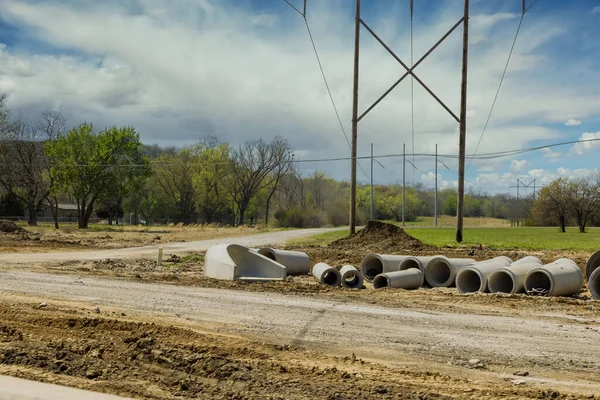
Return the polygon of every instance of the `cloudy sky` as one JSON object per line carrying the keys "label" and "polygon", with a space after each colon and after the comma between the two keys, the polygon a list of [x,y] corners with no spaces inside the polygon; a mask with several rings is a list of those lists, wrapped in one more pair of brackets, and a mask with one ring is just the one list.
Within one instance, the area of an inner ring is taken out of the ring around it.
{"label": "cloudy sky", "polygon": [[[73,126],[87,120],[97,126],[133,124],[146,144],[186,146],[209,134],[234,144],[259,138],[269,140],[278,134],[290,140],[298,160],[349,156],[349,148],[334,113],[302,17],[280,0],[4,0],[0,1],[0,91],[9,94],[9,108],[35,117],[42,109],[61,109]],[[600,0],[539,0],[525,17],[502,89],[478,153],[495,152],[581,139],[600,138]],[[401,153],[404,142],[408,152],[433,153],[437,142],[440,154],[455,155],[458,151],[458,124],[418,83],[414,84],[414,144],[411,132],[411,82],[407,79],[359,123],[359,155],[368,156],[373,142],[376,155]],[[483,129],[519,22],[521,7],[520,0],[471,0],[467,153],[472,155]],[[549,149],[505,158],[474,161],[467,171],[467,186],[492,192],[507,192],[519,177],[526,184],[536,178],[538,186],[560,176],[581,176],[596,168],[600,141]],[[308,0],[307,17],[346,132],[350,135],[354,0]],[[415,71],[457,115],[459,108],[462,27],[458,29]],[[364,111],[405,71],[363,28],[361,42],[360,111]],[[409,0],[363,0],[363,17],[405,62],[410,64]],[[414,59],[418,59],[462,16],[461,0],[415,0]],[[386,183],[402,180],[402,157],[380,158],[383,168],[376,164],[375,182]],[[407,165],[407,180],[433,185],[434,158],[415,157],[416,170]],[[319,168],[340,179],[349,179],[349,161],[301,163],[306,175]],[[440,167],[440,187],[455,185],[457,161],[448,157]],[[359,170],[358,179],[365,182],[369,179]],[[368,175],[369,161],[360,163]],[[302,0],[289,0],[300,8]]]}

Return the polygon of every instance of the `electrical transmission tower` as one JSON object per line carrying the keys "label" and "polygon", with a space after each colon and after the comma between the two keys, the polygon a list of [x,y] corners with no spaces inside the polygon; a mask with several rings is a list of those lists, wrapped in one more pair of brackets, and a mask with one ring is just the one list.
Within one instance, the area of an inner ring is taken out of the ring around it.
{"label": "electrical transmission tower", "polygon": [[[356,0],[355,37],[353,95],[352,118],[351,169],[351,193],[350,216],[350,234],[355,233],[356,227],[356,185],[357,147],[358,123],[408,76],[417,81],[459,124],[459,159],[457,209],[457,217],[456,240],[462,243],[463,217],[464,185],[465,159],[467,79],[468,49],[469,0],[464,0],[464,14],[459,20],[440,40],[415,63],[408,67],[394,52],[367,24],[361,17],[361,0]],[[461,25],[464,26],[463,35],[460,112],[458,116],[413,72],[449,35]],[[360,45],[360,37],[361,25],[373,36],[406,71],[388,90],[365,111],[359,116],[358,103],[359,77]],[[413,16],[413,0],[410,0],[411,24]],[[411,41],[411,55],[412,53],[412,39]]]}

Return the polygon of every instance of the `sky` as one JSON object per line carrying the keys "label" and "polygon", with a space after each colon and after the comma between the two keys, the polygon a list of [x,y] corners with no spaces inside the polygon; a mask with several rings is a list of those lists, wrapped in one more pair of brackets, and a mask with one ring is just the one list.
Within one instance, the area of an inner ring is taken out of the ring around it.
{"label": "sky", "polygon": [[[86,121],[100,127],[111,125],[134,125],[144,143],[165,146],[187,146],[210,134],[235,146],[245,141],[282,136],[290,141],[297,161],[349,157],[350,148],[334,112],[302,17],[282,0],[3,0],[0,4],[0,92],[8,94],[8,108],[34,118],[43,110],[61,110],[72,127]],[[477,155],[600,137],[600,0],[538,0],[525,15],[502,87],[485,134],[481,136],[521,18],[521,0],[471,0],[467,117],[467,154],[473,154],[481,137]],[[407,160],[413,162],[412,153],[433,154],[437,143],[440,156],[438,175],[439,188],[457,186],[457,160],[458,149],[458,124],[417,82],[406,79],[358,124],[358,156],[368,157],[372,142],[375,155],[400,155],[406,143]],[[584,177],[597,168],[600,142],[587,142],[494,159],[479,159],[467,164],[466,189],[493,193],[514,191],[518,180],[527,185],[535,179],[538,188],[558,177]],[[307,0],[307,18],[346,136],[351,135],[354,34],[354,0]],[[415,74],[433,90],[455,114],[459,115],[462,32],[461,26],[415,69]],[[366,30],[361,30],[359,90],[359,113],[363,112],[406,71]],[[411,63],[409,0],[362,0],[362,18],[407,65]],[[413,27],[413,60],[417,60],[463,16],[462,0],[415,0]],[[414,156],[414,166],[406,164],[406,183],[435,184],[435,157]],[[402,182],[403,157],[380,157],[374,167],[375,184]],[[338,179],[350,180],[350,161],[298,163],[305,176],[319,169]],[[366,183],[370,180],[370,160],[359,160],[358,181]],[[302,10],[302,0],[288,0]]]}

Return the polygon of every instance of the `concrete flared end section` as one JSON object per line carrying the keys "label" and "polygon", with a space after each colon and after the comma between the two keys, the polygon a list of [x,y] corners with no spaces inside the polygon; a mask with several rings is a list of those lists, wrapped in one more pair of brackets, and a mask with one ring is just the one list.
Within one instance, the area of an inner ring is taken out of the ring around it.
{"label": "concrete flared end section", "polygon": [[586,264],[586,276],[588,280],[589,280],[593,272],[600,267],[600,250],[591,255]]}
{"label": "concrete flared end section", "polygon": [[267,280],[285,280],[287,276],[287,270],[285,266],[246,247],[234,244],[221,244],[215,245],[208,249],[205,256],[204,275],[211,278],[226,280],[264,281]]}

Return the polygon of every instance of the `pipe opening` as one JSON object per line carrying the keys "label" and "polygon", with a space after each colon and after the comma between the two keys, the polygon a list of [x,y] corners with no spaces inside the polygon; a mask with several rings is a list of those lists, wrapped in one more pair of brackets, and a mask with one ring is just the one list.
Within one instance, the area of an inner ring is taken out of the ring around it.
{"label": "pipe opening", "polygon": [[338,280],[338,276],[335,272],[331,271],[330,271],[323,273],[323,283],[330,286],[337,286],[339,282]]}
{"label": "pipe opening", "polygon": [[473,293],[479,291],[482,285],[481,277],[474,271],[469,269],[465,269],[460,272],[457,277],[456,281],[456,285],[460,292],[464,294],[467,293]]}
{"label": "pipe opening", "polygon": [[377,258],[371,258],[366,261],[365,267],[365,271],[364,273],[366,278],[370,279],[368,280],[373,280],[375,277],[383,272],[383,265],[382,261]]}
{"label": "pipe opening", "polygon": [[262,255],[274,261],[276,261],[276,257],[274,252],[270,251],[265,251],[267,252],[262,253]]}
{"label": "pipe opening", "polygon": [[390,286],[390,282],[387,276],[383,275],[379,275],[375,277],[373,281],[373,285],[375,289],[378,289]]}
{"label": "pipe opening", "polygon": [[344,276],[344,282],[345,286],[353,288],[358,286],[360,282],[360,280],[359,276],[355,273],[349,273]]}
{"label": "pipe opening", "polygon": [[488,280],[488,288],[491,293],[513,293],[515,287],[515,283],[512,277],[508,272],[504,271],[497,271],[490,276]]}
{"label": "pipe opening", "polygon": [[529,274],[526,279],[525,284],[527,294],[532,295],[546,295],[551,291],[552,287],[552,283],[550,278],[545,272],[541,271],[536,271]]}
{"label": "pipe opening", "polygon": [[451,274],[450,267],[447,263],[443,261],[439,261],[434,263],[427,266],[427,271],[428,275],[431,280],[430,284],[435,285],[444,285],[450,278]]}
{"label": "pipe opening", "polygon": [[400,267],[400,270],[417,269],[421,270],[420,269],[420,265],[418,261],[414,259],[410,259],[410,258],[403,261]]}

